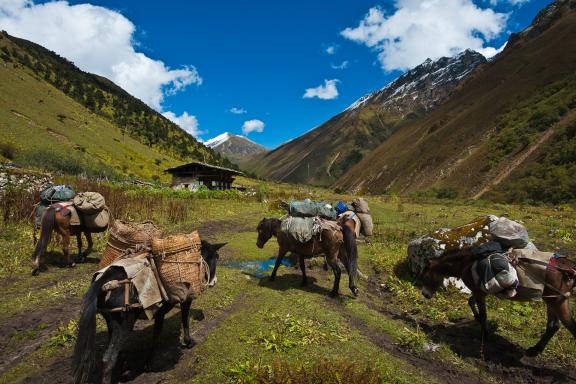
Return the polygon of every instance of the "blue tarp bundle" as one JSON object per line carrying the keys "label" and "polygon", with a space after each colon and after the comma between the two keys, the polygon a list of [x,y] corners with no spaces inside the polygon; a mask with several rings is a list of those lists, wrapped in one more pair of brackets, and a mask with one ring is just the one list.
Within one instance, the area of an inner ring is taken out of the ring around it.
{"label": "blue tarp bundle", "polygon": [[302,201],[292,201],[289,206],[289,215],[295,217],[301,217],[306,218],[319,216],[331,220],[336,220],[337,214],[335,209],[330,205],[324,202],[315,202],[309,199]]}

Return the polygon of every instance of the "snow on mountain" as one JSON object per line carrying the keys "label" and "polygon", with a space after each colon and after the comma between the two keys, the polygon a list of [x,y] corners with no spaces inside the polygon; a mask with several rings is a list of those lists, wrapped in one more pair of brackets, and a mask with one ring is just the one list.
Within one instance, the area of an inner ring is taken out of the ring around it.
{"label": "snow on mountain", "polygon": [[228,132],[225,132],[211,139],[207,140],[204,144],[225,157],[236,164],[241,165],[254,156],[267,151],[266,148],[254,142],[243,136],[232,134]]}
{"label": "snow on mountain", "polygon": [[212,148],[216,147],[220,145],[226,141],[230,139],[231,135],[230,133],[226,132],[223,133],[213,138],[208,140],[204,143],[207,147]]}
{"label": "snow on mountain", "polygon": [[440,102],[444,100],[453,87],[474,71],[478,65],[486,62],[484,56],[477,52],[470,50],[466,50],[451,58],[443,57],[435,61],[428,59],[421,64],[402,75],[381,89],[366,95],[362,97],[349,106],[345,111],[354,111],[369,103],[376,102],[397,112],[412,110],[415,105],[427,111],[433,108]]}

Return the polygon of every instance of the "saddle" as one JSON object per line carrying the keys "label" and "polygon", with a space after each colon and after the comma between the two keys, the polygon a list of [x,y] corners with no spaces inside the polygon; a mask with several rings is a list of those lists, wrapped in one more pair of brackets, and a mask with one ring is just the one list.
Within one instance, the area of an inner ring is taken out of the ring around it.
{"label": "saddle", "polygon": [[55,212],[60,212],[62,216],[71,216],[70,221],[70,225],[77,226],[81,225],[80,217],[72,201],[65,202],[60,202],[50,205],[57,211]]}

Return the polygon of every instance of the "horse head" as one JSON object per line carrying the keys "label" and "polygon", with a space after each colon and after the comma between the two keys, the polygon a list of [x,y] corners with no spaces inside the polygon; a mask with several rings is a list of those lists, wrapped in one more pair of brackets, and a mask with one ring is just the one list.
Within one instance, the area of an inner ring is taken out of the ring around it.
{"label": "horse head", "polygon": [[273,230],[272,219],[263,218],[260,222],[257,227],[258,236],[256,244],[259,248],[263,248],[266,243],[273,235]]}
{"label": "horse head", "polygon": [[440,263],[436,260],[428,260],[426,266],[419,276],[422,284],[422,289],[421,291],[424,297],[428,299],[431,299],[437,291],[443,284],[444,278],[445,276],[438,271],[437,268]]}
{"label": "horse head", "polygon": [[202,239],[201,252],[202,256],[204,260],[208,265],[210,274],[208,282],[208,286],[211,287],[215,286],[217,281],[216,268],[219,257],[218,250],[223,247],[227,243],[212,244]]}

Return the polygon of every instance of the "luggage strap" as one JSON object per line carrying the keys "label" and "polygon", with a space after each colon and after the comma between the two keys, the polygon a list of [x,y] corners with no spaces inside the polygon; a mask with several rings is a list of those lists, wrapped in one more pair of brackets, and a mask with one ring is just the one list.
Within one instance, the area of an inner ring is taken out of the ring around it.
{"label": "luggage strap", "polygon": [[122,280],[112,280],[108,282],[103,285],[101,290],[105,292],[111,291],[120,287],[123,286],[124,292],[124,305],[120,307],[110,308],[99,308],[99,312],[125,312],[139,308],[142,308],[142,304],[138,303],[130,304],[130,291],[132,284],[131,279],[126,279]]}

